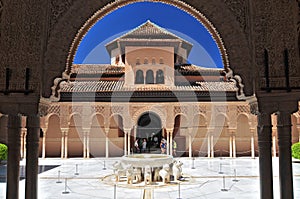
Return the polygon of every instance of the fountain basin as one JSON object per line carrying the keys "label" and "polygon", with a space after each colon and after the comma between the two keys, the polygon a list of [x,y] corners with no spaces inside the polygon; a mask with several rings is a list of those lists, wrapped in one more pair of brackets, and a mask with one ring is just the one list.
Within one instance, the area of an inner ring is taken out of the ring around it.
{"label": "fountain basin", "polygon": [[121,162],[125,164],[129,164],[136,168],[143,168],[147,165],[153,168],[156,167],[161,167],[165,164],[169,164],[172,163],[173,159],[173,156],[169,155],[161,154],[129,154],[131,155],[126,155],[122,156]]}

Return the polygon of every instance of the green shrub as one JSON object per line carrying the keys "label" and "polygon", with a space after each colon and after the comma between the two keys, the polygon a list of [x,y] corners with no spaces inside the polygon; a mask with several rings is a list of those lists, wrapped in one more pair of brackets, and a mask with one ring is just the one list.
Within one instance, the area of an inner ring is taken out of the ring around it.
{"label": "green shrub", "polygon": [[296,143],[292,145],[292,157],[297,158],[295,159],[300,159],[300,142],[298,143]]}
{"label": "green shrub", "polygon": [[7,160],[8,150],[7,146],[5,144],[1,144],[0,142],[0,161],[3,160]]}

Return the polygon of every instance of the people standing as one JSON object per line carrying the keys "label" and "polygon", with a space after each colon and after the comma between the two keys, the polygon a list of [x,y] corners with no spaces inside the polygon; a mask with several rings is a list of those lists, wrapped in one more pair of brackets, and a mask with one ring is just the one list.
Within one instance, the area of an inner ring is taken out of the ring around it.
{"label": "people standing", "polygon": [[135,144],[134,142],[134,146],[137,153],[138,152],[140,151],[139,144],[139,139],[136,139]]}
{"label": "people standing", "polygon": [[161,150],[161,154],[165,154],[166,152],[166,144],[164,140],[165,139],[162,139],[160,145]]}
{"label": "people standing", "polygon": [[145,153],[147,148],[147,142],[146,138],[144,138],[142,144],[142,152]]}
{"label": "people standing", "polygon": [[177,148],[177,144],[175,140],[173,138],[173,143],[172,141],[173,145],[173,156],[174,156],[178,155],[176,153]]}

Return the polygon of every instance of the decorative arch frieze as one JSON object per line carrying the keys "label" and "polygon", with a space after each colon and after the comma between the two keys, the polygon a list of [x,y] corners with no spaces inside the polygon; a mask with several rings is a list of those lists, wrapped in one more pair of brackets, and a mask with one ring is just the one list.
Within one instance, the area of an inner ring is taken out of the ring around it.
{"label": "decorative arch frieze", "polygon": [[146,107],[142,107],[138,109],[134,112],[133,112],[132,116],[132,120],[134,125],[137,125],[138,123],[139,118],[146,112],[151,112],[156,114],[160,117],[162,126],[162,128],[166,127],[166,116],[164,111],[161,107],[145,106]]}

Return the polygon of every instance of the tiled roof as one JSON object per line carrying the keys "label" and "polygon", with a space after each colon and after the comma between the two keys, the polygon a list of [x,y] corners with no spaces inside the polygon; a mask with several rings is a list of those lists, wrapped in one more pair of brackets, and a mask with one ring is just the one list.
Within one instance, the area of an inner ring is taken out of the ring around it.
{"label": "tiled roof", "polygon": [[197,75],[212,74],[219,75],[223,73],[224,71],[224,69],[218,68],[208,68],[195,65],[191,64],[182,64],[184,65],[176,66],[175,67],[179,73],[188,75],[189,74],[197,74]]}
{"label": "tiled roof", "polygon": [[178,40],[182,41],[187,44],[188,44],[191,48],[192,44],[185,40],[172,33],[165,29],[159,26],[148,20],[148,21],[144,23],[132,30],[118,38],[110,42],[105,46],[107,46],[113,43],[118,40],[124,40],[141,39],[139,40],[148,39],[153,39],[157,40],[157,39],[165,41],[168,40]]}
{"label": "tiled roof", "polygon": [[233,82],[197,82],[196,85],[184,86],[179,86],[169,87],[161,85],[140,85],[137,87],[124,87],[124,81],[75,81],[73,82],[69,82],[64,84],[61,89],[61,92],[102,92],[125,91],[198,91],[209,92],[226,91],[233,92],[238,90]]}
{"label": "tiled roof", "polygon": [[125,69],[125,67],[123,66],[114,65],[106,64],[74,64],[72,67],[71,73],[82,74],[104,74],[102,73],[109,74],[117,74],[124,73]]}

